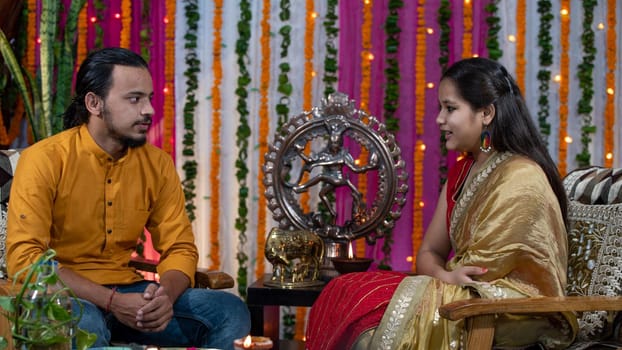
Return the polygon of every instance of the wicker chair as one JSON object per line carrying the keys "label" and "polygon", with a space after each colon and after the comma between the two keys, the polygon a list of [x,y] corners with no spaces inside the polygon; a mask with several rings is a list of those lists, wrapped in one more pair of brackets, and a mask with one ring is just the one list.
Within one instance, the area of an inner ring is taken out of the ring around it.
{"label": "wicker chair", "polygon": [[[13,284],[8,278],[6,271],[5,249],[6,233],[6,213],[13,173],[20,155],[20,150],[0,150],[0,295],[10,295],[14,292]],[[234,284],[234,279],[229,275],[220,271],[210,271],[206,269],[198,268],[195,277],[196,287],[200,288],[221,289],[233,288]],[[140,271],[155,273],[158,261],[145,259],[136,258],[128,263]],[[0,315],[0,335],[8,339],[10,344],[12,339],[8,320]],[[9,344],[9,350],[14,348]]]}
{"label": "wicker chair", "polygon": [[568,240],[569,244],[567,297],[554,298],[546,297],[511,299],[475,299],[459,301],[444,305],[440,310],[441,316],[451,320],[466,319],[468,334],[465,343],[468,349],[491,349],[493,345],[496,314],[508,313],[519,314],[530,314],[573,311],[577,314],[580,329],[576,341],[569,349],[613,349],[622,348],[622,338],[620,334],[621,321],[618,313],[622,307],[622,168],[612,168],[592,167],[574,170],[564,178],[564,184],[569,200],[569,221]]}

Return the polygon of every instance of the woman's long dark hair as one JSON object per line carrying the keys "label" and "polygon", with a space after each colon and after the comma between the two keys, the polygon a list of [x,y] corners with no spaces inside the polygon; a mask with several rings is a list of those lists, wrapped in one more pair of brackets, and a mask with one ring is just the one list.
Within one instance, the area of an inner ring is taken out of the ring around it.
{"label": "woman's long dark hair", "polygon": [[461,96],[476,110],[492,104],[495,108],[495,117],[488,127],[491,134],[492,147],[496,150],[502,152],[509,152],[522,155],[535,161],[543,170],[558,200],[564,220],[567,223],[567,198],[560,175],[556,166],[549,154],[546,146],[532,119],[520,90],[514,80],[503,66],[496,62],[485,58],[468,58],[455,63],[444,73],[442,79],[448,78],[454,82]]}
{"label": "woman's long dark hair", "polygon": [[108,48],[92,51],[82,63],[76,77],[75,96],[63,115],[63,125],[65,129],[80,125],[88,122],[89,114],[85,104],[85,97],[87,93],[91,92],[105,99],[107,96],[112,83],[112,72],[115,65],[149,68],[146,61],[139,55],[127,49],[114,47],[116,48]]}

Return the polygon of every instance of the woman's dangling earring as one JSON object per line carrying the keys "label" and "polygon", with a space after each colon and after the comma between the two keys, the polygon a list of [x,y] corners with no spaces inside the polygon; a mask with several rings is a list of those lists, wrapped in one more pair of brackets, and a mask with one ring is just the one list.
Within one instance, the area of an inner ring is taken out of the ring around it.
{"label": "woman's dangling earring", "polygon": [[480,142],[481,140],[480,149],[481,151],[487,153],[491,151],[492,149],[491,139],[491,135],[489,131],[485,125],[485,129],[482,132],[480,136]]}

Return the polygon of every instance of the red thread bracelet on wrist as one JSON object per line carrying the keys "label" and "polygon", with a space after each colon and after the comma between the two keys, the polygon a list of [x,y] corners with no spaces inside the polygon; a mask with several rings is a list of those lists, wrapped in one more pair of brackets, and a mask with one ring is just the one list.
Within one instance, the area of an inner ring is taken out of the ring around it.
{"label": "red thread bracelet on wrist", "polygon": [[110,307],[112,303],[112,301],[117,289],[118,288],[114,287],[111,290],[112,292],[109,298],[109,300],[105,310],[106,312],[110,312]]}

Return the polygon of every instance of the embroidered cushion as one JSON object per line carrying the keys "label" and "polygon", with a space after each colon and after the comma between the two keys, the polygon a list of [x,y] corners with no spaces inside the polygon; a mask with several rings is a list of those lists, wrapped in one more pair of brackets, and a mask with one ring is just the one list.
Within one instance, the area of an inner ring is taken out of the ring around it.
{"label": "embroidered cushion", "polygon": [[[567,295],[621,295],[622,289],[622,169],[593,167],[576,170],[568,174],[564,180],[564,185],[569,198],[569,217],[568,240],[569,247]],[[578,315],[580,330],[577,338],[582,341],[603,339],[613,334],[615,313],[602,312],[586,312]]]}
{"label": "embroidered cushion", "polygon": [[6,238],[6,223],[7,207],[14,170],[20,155],[20,150],[0,150],[0,279],[3,279],[7,277],[6,272],[5,246]]}

